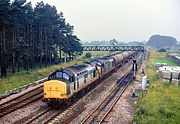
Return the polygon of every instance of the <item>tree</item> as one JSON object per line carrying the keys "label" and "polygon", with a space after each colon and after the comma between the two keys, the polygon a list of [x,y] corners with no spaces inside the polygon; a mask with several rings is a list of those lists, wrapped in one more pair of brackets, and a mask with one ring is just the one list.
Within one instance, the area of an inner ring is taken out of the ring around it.
{"label": "tree", "polygon": [[176,45],[177,41],[175,38],[168,36],[154,35],[153,36],[152,35],[147,43],[147,45],[154,47],[161,47],[159,48],[166,47],[172,47]]}
{"label": "tree", "polygon": [[92,56],[93,55],[89,52],[85,54],[85,58],[91,58]]}
{"label": "tree", "polygon": [[1,76],[5,76],[6,78],[7,72],[7,66],[6,62],[7,58],[7,47],[6,49],[7,45],[6,47],[7,43],[5,42],[7,42],[6,38],[7,28],[9,24],[8,20],[9,18],[9,9],[10,1],[8,0],[0,0],[0,23],[1,21],[0,26],[0,58],[1,72]]}
{"label": "tree", "polygon": [[12,67],[12,73],[16,73],[16,69],[19,71],[21,67],[28,71],[28,70],[38,66],[40,67],[44,66],[47,67],[47,66],[61,61],[61,52],[68,54],[70,59],[71,59],[77,55],[82,53],[82,48],[80,43],[80,39],[75,35],[73,33],[74,27],[66,22],[62,12],[57,13],[56,7],[51,5],[40,2],[36,4],[35,8],[32,8],[31,2],[27,3],[26,4],[26,0],[15,0],[10,3],[10,0],[0,0],[0,22],[1,20],[0,27],[0,62],[1,76],[7,76],[7,68]]}

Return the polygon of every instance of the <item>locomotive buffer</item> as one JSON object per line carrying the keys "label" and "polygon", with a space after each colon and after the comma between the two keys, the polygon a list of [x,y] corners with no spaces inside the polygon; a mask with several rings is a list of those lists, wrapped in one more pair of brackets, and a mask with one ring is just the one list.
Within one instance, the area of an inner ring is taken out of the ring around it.
{"label": "locomotive buffer", "polygon": [[136,60],[133,60],[133,64],[132,68],[133,72],[133,80],[134,78],[133,87],[133,91],[132,96],[133,98],[136,97],[135,92],[135,81],[136,77],[137,65]]}

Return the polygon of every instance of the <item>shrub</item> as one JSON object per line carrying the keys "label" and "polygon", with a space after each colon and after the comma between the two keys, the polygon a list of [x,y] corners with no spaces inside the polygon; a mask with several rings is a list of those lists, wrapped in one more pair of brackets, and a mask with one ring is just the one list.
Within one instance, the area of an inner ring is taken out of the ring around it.
{"label": "shrub", "polygon": [[89,52],[85,54],[85,58],[91,58],[92,56],[93,55]]}
{"label": "shrub", "polygon": [[163,48],[162,48],[157,51],[159,52],[167,52],[167,50]]}

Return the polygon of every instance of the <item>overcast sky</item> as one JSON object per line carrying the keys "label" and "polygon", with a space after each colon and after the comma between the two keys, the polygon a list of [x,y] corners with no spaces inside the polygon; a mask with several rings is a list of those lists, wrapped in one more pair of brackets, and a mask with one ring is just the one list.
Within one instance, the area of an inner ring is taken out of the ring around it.
{"label": "overcast sky", "polygon": [[[151,35],[156,34],[166,35],[175,37],[178,40],[180,40],[180,0],[43,0],[45,4],[46,3],[56,6],[58,12],[62,11],[67,22],[74,26],[74,30],[76,35],[82,40],[88,41],[95,40],[109,40],[114,38],[121,41],[148,40]],[[41,1],[41,0],[29,0],[34,4]]]}

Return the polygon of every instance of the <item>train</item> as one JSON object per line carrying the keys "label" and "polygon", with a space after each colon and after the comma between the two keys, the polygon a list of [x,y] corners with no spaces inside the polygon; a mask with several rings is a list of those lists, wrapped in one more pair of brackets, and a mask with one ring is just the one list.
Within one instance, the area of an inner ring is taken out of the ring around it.
{"label": "train", "polygon": [[76,96],[77,93],[83,90],[104,77],[116,69],[116,67],[121,66],[137,54],[137,52],[133,51],[128,51],[120,53],[119,53],[111,55],[112,56],[107,56],[100,58],[95,59],[90,62],[86,62],[76,65],[57,70],[49,74],[48,79],[48,80],[44,82],[43,87],[44,98],[43,99],[44,102],[48,103],[48,105],[52,105],[68,101],[72,98]]}

